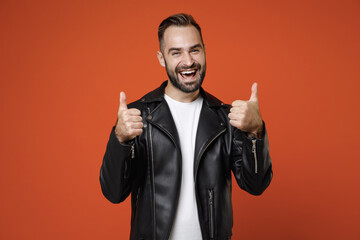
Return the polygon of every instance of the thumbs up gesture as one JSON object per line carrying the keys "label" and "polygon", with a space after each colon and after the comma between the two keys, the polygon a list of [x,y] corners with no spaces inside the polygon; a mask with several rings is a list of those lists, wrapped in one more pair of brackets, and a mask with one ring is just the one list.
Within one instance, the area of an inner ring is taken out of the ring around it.
{"label": "thumbs up gesture", "polygon": [[118,112],[118,118],[115,129],[115,133],[118,139],[121,143],[125,143],[127,141],[131,140],[142,133],[142,128],[143,126],[141,114],[140,110],[139,110],[135,108],[128,109],[126,101],[126,96],[124,92],[120,92],[120,104]]}
{"label": "thumbs up gesture", "polygon": [[232,107],[228,116],[230,120],[230,124],[235,127],[245,132],[247,132],[249,137],[255,136],[253,137],[261,138],[262,134],[263,123],[260,115],[258,103],[257,87],[257,83],[253,83],[251,90],[251,98],[247,101],[237,100],[232,103]]}

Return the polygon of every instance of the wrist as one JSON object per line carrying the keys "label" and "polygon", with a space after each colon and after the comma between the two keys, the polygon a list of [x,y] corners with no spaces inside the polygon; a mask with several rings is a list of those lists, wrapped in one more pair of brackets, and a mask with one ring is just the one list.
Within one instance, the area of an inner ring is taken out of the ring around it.
{"label": "wrist", "polygon": [[253,131],[247,133],[248,137],[252,138],[253,137],[257,138],[258,139],[262,138],[263,134],[263,123],[261,119],[261,122],[259,126]]}
{"label": "wrist", "polygon": [[115,127],[114,131],[115,133],[115,135],[118,140],[121,144],[124,144],[127,140],[124,139],[121,134],[119,130]]}

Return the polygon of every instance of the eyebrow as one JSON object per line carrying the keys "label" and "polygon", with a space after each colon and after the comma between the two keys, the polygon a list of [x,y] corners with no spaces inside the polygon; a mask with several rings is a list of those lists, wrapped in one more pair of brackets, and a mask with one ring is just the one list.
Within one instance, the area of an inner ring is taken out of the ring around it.
{"label": "eyebrow", "polygon": [[194,49],[200,47],[201,49],[202,45],[201,44],[197,44],[191,47],[190,48],[190,49]]}
{"label": "eyebrow", "polygon": [[[178,48],[172,47],[174,48],[170,48],[168,51],[169,54],[171,51],[180,51],[184,48]],[[202,45],[201,44],[198,44],[191,46],[190,49],[194,49],[200,47],[200,49]]]}
{"label": "eyebrow", "polygon": [[168,54],[169,53],[172,51],[179,51],[183,49],[181,48],[173,48],[175,47],[171,48],[168,50]]}

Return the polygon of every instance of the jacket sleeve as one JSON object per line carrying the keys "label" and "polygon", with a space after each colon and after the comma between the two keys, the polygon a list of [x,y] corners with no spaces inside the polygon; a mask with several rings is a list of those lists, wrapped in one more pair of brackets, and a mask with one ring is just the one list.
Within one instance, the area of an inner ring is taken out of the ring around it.
{"label": "jacket sleeve", "polygon": [[233,135],[231,159],[232,161],[232,171],[239,186],[246,191],[254,195],[261,195],[270,184],[273,175],[272,168],[272,164],[269,153],[269,146],[267,134],[264,123],[263,136],[261,139],[249,138],[247,134],[235,128]]}
{"label": "jacket sleeve", "polygon": [[110,135],[103,161],[100,171],[100,183],[102,191],[104,195],[110,202],[115,203],[119,203],[125,200],[129,196],[131,189],[131,162],[134,149],[133,148],[133,143],[125,144],[121,144],[118,140],[115,134],[114,128],[113,128]]}

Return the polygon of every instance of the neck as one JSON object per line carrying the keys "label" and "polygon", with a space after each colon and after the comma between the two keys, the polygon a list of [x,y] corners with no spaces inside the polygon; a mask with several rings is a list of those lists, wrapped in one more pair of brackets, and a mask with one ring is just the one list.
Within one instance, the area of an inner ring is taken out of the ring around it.
{"label": "neck", "polygon": [[166,87],[165,88],[165,94],[177,101],[187,103],[192,102],[197,99],[200,93],[200,91],[199,89],[193,92],[188,93],[184,92],[172,85],[172,84],[169,80],[168,83]]}

